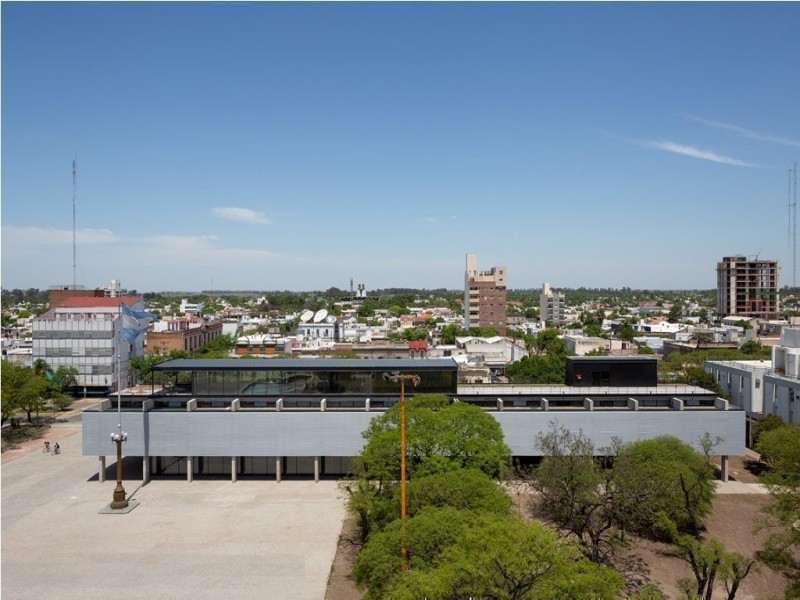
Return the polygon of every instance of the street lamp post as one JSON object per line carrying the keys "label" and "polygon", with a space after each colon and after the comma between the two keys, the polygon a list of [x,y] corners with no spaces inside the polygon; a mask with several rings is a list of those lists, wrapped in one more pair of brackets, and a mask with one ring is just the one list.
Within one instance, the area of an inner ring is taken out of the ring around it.
{"label": "street lamp post", "polygon": [[113,494],[113,501],[109,507],[116,510],[128,507],[128,501],[126,498],[126,493],[122,483],[122,444],[127,438],[127,432],[111,433],[111,440],[116,443],[117,455],[117,482]]}
{"label": "street lamp post", "polygon": [[407,571],[406,527],[406,446],[405,423],[405,400],[404,385],[406,380],[410,380],[416,388],[420,381],[420,376],[412,374],[395,374],[387,377],[388,380],[394,382],[400,382],[400,412],[401,472],[400,476],[401,488],[401,568],[404,575]]}

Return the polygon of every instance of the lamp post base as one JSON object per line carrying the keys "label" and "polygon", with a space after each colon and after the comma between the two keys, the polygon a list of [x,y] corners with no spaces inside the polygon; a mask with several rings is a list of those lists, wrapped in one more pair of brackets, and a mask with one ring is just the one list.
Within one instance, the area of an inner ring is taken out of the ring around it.
{"label": "lamp post base", "polygon": [[114,491],[113,496],[113,500],[109,507],[116,510],[126,508],[128,505],[128,501],[126,498],[126,493],[121,483],[118,480],[117,486]]}

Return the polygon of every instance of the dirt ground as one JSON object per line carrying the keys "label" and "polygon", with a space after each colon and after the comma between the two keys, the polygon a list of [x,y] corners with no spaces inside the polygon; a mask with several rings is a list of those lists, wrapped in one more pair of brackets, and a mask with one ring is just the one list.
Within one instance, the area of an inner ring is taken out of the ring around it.
{"label": "dirt ground", "polygon": [[358,590],[350,575],[361,546],[358,542],[358,537],[356,521],[352,515],[348,515],[343,522],[342,531],[339,538],[336,554],[328,581],[325,600],[361,600],[365,594]]}
{"label": "dirt ground", "polygon": [[[711,515],[707,518],[705,539],[716,538],[723,542],[727,550],[737,552],[748,558],[753,558],[755,551],[762,546],[768,535],[767,531],[754,531],[762,516],[761,509],[772,501],[770,496],[754,494],[740,495],[719,494],[715,498]],[[657,583],[668,598],[678,598],[680,594],[678,584],[681,579],[693,579],[690,567],[683,561],[669,555],[669,545],[636,538],[631,548],[619,552],[613,561],[626,579],[629,591],[634,591],[649,582]],[[783,598],[786,581],[784,577],[761,564],[757,571],[747,577],[737,593],[736,600],[763,600]],[[714,597],[725,597],[724,587],[720,586]]]}
{"label": "dirt ground", "polygon": [[[767,530],[755,531],[763,517],[762,508],[772,501],[768,494],[718,494],[714,500],[712,512],[707,518],[705,539],[716,538],[723,542],[728,551],[735,551],[750,559],[762,547],[769,533]],[[631,536],[632,543],[628,548],[618,550],[612,561],[626,580],[626,593],[633,593],[648,583],[656,583],[669,599],[676,599],[680,597],[679,580],[693,578],[690,567],[684,561],[669,555],[670,545],[642,539]],[[362,600],[365,594],[358,590],[349,576],[359,550],[355,520],[351,515],[344,522],[326,593],[325,600]],[[736,600],[769,600],[782,598],[787,579],[763,565],[759,565],[755,572],[751,572],[738,591]],[[730,478],[746,483],[757,483],[758,461],[737,458],[730,461]],[[507,490],[522,514],[532,515],[534,498],[525,487],[511,485]],[[721,585],[715,592],[715,598],[723,598],[727,595]]]}
{"label": "dirt ground", "polygon": [[44,446],[44,440],[50,441],[51,445],[55,442],[61,443],[62,440],[74,433],[74,429],[61,427],[51,427],[44,430],[41,436],[18,443],[6,445],[2,448],[2,464],[12,461],[27,454],[33,450],[41,450]]}

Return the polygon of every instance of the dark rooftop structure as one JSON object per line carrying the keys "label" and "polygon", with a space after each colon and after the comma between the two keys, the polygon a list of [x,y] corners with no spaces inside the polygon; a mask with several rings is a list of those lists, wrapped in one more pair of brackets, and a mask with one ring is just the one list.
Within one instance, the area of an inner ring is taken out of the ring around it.
{"label": "dark rooftop structure", "polygon": [[654,357],[640,356],[574,356],[567,357],[566,374],[566,385],[576,387],[586,387],[609,386],[619,387],[628,386],[657,386],[657,362]]}

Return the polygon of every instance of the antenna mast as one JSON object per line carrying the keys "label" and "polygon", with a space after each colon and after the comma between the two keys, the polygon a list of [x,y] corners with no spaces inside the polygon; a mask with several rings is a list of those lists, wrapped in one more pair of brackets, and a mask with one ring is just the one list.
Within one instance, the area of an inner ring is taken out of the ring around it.
{"label": "antenna mast", "polygon": [[77,290],[76,259],[76,207],[77,185],[77,177],[76,160],[73,158],[72,167],[73,189],[72,201],[73,223],[73,290]]}
{"label": "antenna mast", "polygon": [[793,289],[797,287],[797,269],[796,265],[797,259],[797,162],[794,162],[793,168],[789,169],[789,240],[792,251],[792,266],[793,272],[792,285]]}

